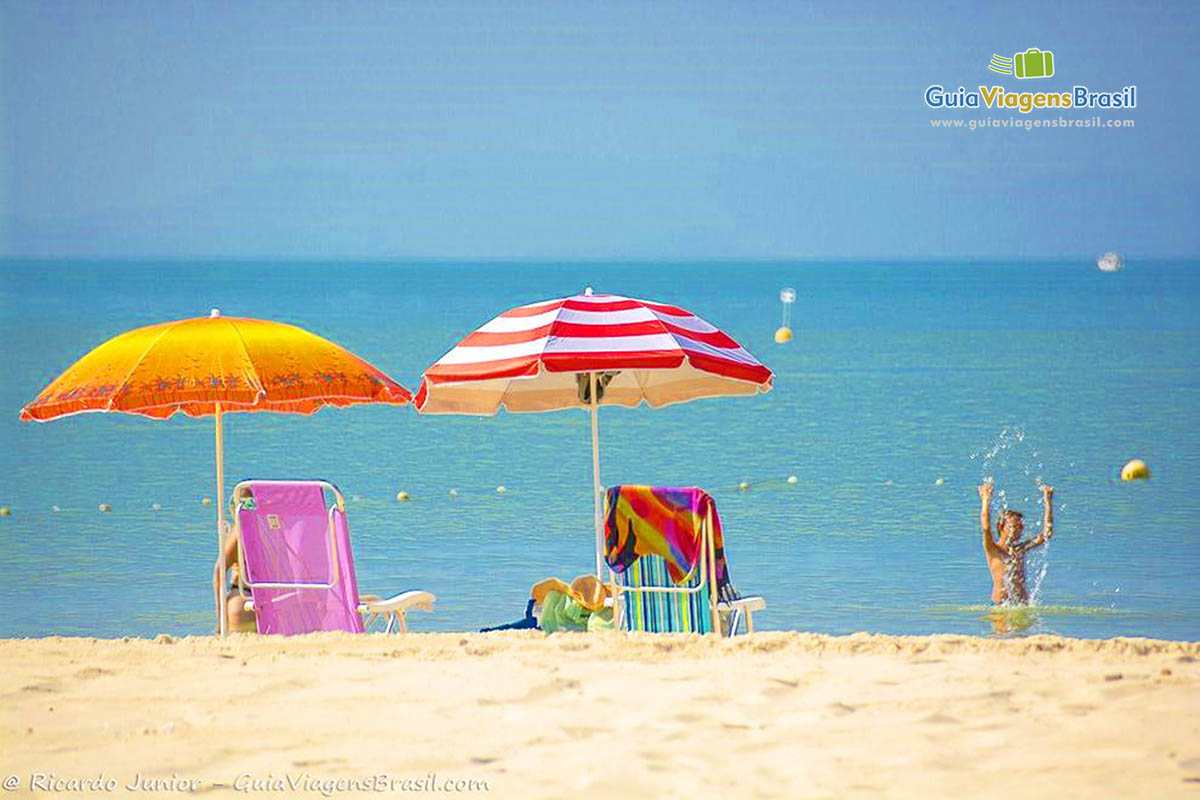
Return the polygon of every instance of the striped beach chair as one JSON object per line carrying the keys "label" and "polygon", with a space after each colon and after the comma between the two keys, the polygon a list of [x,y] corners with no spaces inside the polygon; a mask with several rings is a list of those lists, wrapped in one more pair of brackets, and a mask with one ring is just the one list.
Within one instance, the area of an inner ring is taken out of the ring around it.
{"label": "striped beach chair", "polygon": [[[652,495],[664,503],[683,501],[698,513],[672,513],[669,523],[677,528],[662,539],[652,534],[645,537],[649,542],[618,542],[612,527],[618,524],[613,514],[606,513],[609,529],[606,539],[611,578],[617,589],[616,607],[619,627],[627,631],[710,633],[733,636],[743,628],[747,633],[754,632],[753,613],[766,607],[764,598],[757,596],[740,596],[726,578],[719,584],[717,562],[724,563],[724,553],[717,550],[715,533],[720,527],[711,496],[699,489],[682,489],[617,486],[607,492],[608,512],[622,492],[638,493],[644,498]],[[677,544],[685,540],[695,541],[697,547],[682,554],[692,567],[684,580],[677,582],[672,578],[671,566],[666,558],[648,550],[674,544],[679,551],[674,554],[678,561],[684,549]],[[617,550],[622,547],[637,553],[636,558],[621,557]],[[651,524],[657,516],[647,513],[642,523]]]}
{"label": "striped beach chair", "polygon": [[[702,579],[699,569],[682,586],[675,586],[670,580],[666,559],[655,555],[646,555],[639,558],[623,573],[615,574],[617,584],[621,589],[622,629],[631,631],[712,633],[713,629],[711,595],[708,581]],[[666,587],[679,589],[673,592],[655,591]]]}

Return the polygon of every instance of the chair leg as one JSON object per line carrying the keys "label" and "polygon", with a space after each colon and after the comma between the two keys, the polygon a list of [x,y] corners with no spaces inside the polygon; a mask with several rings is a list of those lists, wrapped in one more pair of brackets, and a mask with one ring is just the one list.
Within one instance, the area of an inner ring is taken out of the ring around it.
{"label": "chair leg", "polygon": [[748,635],[754,633],[753,616],[753,611],[748,609],[747,608],[746,615],[746,631]]}

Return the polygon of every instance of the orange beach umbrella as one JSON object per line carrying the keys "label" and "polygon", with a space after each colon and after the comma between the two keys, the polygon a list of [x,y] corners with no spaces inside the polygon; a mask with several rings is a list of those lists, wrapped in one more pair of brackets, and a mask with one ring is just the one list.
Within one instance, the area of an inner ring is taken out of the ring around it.
{"label": "orange beach umbrella", "polygon": [[[85,412],[124,412],[163,420],[179,412],[192,417],[215,416],[219,549],[224,543],[223,413],[258,411],[310,414],[326,406],[346,406],[369,403],[406,404],[412,394],[381,371],[344,348],[293,325],[254,319],[225,317],[215,308],[209,317],[180,320],[134,329],[101,344],[66,370],[20,411],[21,420],[46,421]],[[225,585],[220,581],[221,612],[225,606]],[[221,634],[225,633],[225,613],[219,613]]]}

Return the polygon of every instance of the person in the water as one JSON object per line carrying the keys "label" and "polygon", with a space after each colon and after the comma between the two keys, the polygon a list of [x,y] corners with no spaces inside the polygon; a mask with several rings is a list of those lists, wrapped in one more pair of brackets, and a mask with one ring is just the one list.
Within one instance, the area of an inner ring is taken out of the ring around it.
{"label": "person in the water", "polygon": [[993,490],[993,484],[985,483],[978,487],[981,504],[980,520],[983,536],[983,544],[988,565],[993,581],[992,602],[1021,605],[1027,604],[1029,599],[1025,579],[1025,554],[1046,542],[1053,536],[1052,513],[1053,488],[1045,484],[1041,486],[1045,510],[1042,531],[1036,538],[1026,541],[1021,540],[1023,529],[1023,514],[1007,508],[1002,512],[996,526],[997,540],[993,538],[990,525],[990,503]]}

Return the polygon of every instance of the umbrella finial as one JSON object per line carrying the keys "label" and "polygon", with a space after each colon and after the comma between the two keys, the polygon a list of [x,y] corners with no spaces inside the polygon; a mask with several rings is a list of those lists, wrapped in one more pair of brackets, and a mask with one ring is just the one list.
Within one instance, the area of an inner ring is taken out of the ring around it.
{"label": "umbrella finial", "polygon": [[587,286],[584,291],[584,295],[587,296],[592,296],[593,294],[593,289],[591,286]]}
{"label": "umbrella finial", "polygon": [[210,312],[210,318],[217,318],[221,316],[220,308],[212,308]]}

